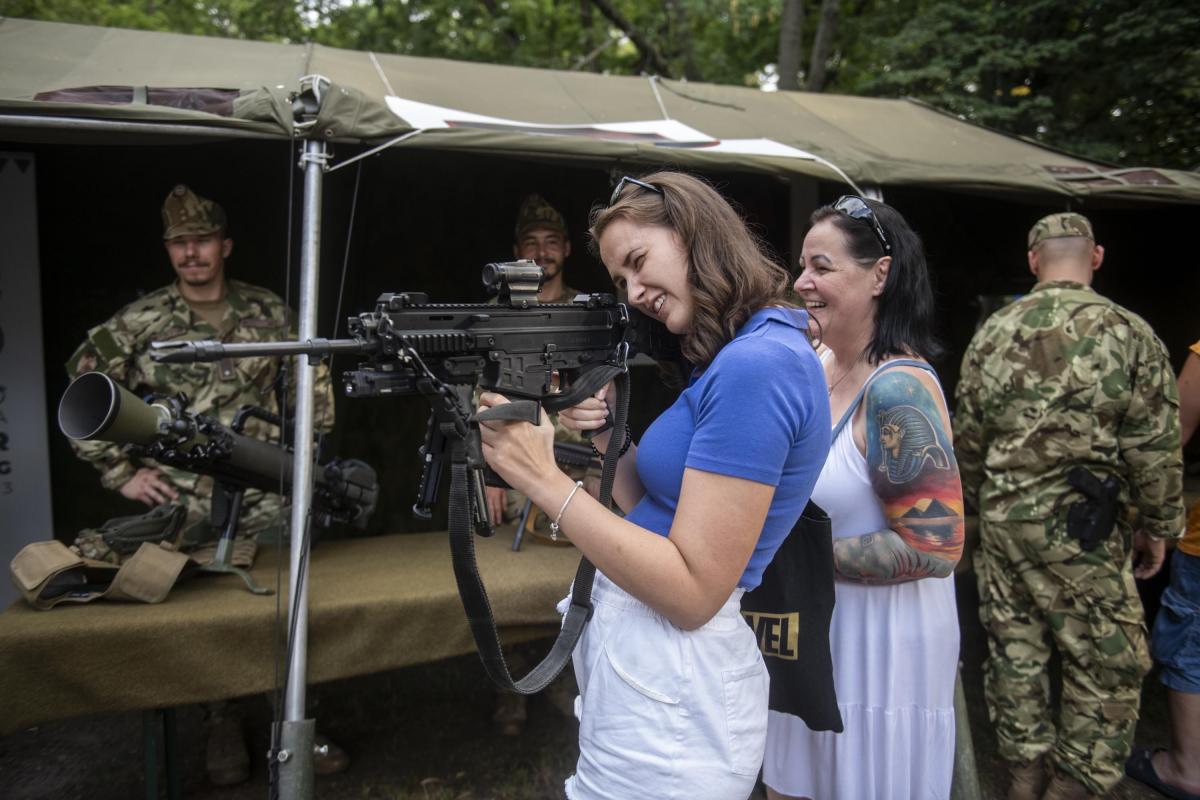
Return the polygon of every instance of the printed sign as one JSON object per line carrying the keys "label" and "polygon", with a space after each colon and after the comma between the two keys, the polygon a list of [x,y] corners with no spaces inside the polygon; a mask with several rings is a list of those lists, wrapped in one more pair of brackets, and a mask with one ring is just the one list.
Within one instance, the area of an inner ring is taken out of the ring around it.
{"label": "printed sign", "polygon": [[[35,164],[33,154],[0,151],[0,245],[4,253],[0,276],[0,563],[7,565],[20,548],[32,541],[53,538],[47,429],[36,208]],[[10,581],[0,579],[0,609],[18,597]]]}

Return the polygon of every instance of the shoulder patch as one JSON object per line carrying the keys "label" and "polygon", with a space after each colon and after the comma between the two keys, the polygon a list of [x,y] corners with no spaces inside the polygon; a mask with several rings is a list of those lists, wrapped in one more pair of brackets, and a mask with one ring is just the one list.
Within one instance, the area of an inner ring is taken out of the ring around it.
{"label": "shoulder patch", "polygon": [[124,351],[113,336],[111,331],[107,325],[101,325],[89,332],[89,338],[93,343],[98,354],[106,361],[118,360],[124,356]]}
{"label": "shoulder patch", "polygon": [[278,329],[286,327],[286,320],[281,320],[269,318],[248,318],[240,321],[240,325],[247,328],[262,329]]}

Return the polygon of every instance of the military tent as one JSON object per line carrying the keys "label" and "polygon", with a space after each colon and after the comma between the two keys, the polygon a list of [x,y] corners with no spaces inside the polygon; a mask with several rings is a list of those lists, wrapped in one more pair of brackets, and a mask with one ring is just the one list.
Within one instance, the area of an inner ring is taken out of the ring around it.
{"label": "military tent", "polygon": [[[380,142],[408,133],[401,147],[504,153],[579,161],[668,163],[701,170],[713,167],[848,180],[861,186],[911,186],[1080,198],[1158,199],[1191,202],[1200,201],[1200,178],[1196,174],[1149,168],[1120,170],[975,126],[916,102],[795,92],[764,92],[750,88],[523,68],[343,50],[312,44],[277,44],[11,19],[0,20],[0,137],[26,139],[69,131],[83,137],[104,132],[150,135],[320,137],[333,141]],[[288,98],[307,74],[329,79],[318,120],[309,130],[296,132]]]}
{"label": "military tent", "polygon": [[[328,142],[333,154],[324,187],[320,335],[345,334],[344,315],[369,308],[380,291],[423,290],[436,299],[482,299],[476,276],[481,264],[510,256],[514,211],[526,192],[540,191],[563,211],[571,227],[570,281],[581,290],[603,290],[607,275],[585,251],[584,223],[591,203],[606,196],[613,176],[671,164],[715,179],[783,258],[794,263],[808,210],[853,188],[885,194],[922,233],[937,280],[948,356],[939,366],[948,387],[953,385],[959,352],[991,298],[1023,290],[1029,283],[1023,263],[1024,232],[1040,214],[1073,207],[1089,212],[1110,253],[1099,287],[1149,318],[1179,356],[1197,331],[1173,303],[1200,290],[1197,279],[1182,263],[1200,194],[1196,173],[1103,165],[976,126],[915,102],[719,86],[643,77],[619,77],[349,51],[309,44],[264,43],[0,18],[0,189],[12,177],[18,193],[0,195],[7,252],[0,273],[0,384],[9,387],[0,433],[41,434],[40,456],[0,459],[0,505],[6,486],[55,486],[55,527],[61,536],[132,508],[97,486],[94,470],[76,460],[52,422],[65,379],[61,366],[90,327],[171,276],[162,252],[157,208],[174,183],[183,182],[226,205],[236,246],[229,266],[235,277],[272,288],[296,303],[295,263],[303,205],[297,159],[300,140]],[[412,485],[425,410],[420,400],[341,403],[333,450],[372,462],[386,486]],[[317,119],[298,127],[290,100],[307,76],[321,76]],[[376,516],[376,530],[407,529],[411,499],[402,491],[386,498]],[[16,276],[42,276],[39,302],[36,285],[13,286]],[[38,416],[11,413],[16,401],[31,403]],[[19,372],[3,359],[25,353]]]}

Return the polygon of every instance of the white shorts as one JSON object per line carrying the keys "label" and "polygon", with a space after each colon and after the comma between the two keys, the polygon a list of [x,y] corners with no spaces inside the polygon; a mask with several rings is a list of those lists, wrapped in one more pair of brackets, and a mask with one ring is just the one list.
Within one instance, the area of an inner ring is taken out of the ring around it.
{"label": "white shorts", "polygon": [[574,708],[580,723],[580,754],[575,773],[565,781],[566,796],[572,800],[617,800],[627,798],[745,800],[753,790],[764,754],[768,712],[769,679],[753,633],[740,614],[741,588],[735,591],[714,618],[697,630],[685,632],[597,572],[593,594],[594,614],[572,656],[580,693]]}

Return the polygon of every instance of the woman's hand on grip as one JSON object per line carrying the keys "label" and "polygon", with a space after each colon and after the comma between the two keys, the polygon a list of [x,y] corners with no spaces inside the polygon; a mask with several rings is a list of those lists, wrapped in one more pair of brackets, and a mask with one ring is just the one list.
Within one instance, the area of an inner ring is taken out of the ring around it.
{"label": "woman's hand on grip", "polygon": [[[517,421],[486,421],[480,423],[483,454],[489,466],[513,488],[527,496],[533,496],[535,488],[549,476],[558,471],[553,452],[554,428],[546,412],[542,409],[538,425]],[[482,392],[478,409],[482,410],[511,402],[506,398],[493,392]]]}

